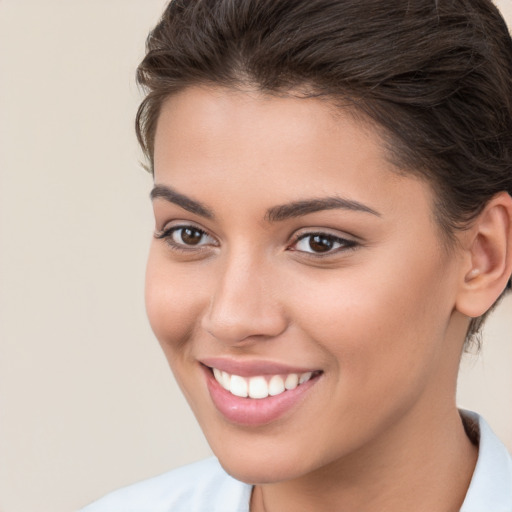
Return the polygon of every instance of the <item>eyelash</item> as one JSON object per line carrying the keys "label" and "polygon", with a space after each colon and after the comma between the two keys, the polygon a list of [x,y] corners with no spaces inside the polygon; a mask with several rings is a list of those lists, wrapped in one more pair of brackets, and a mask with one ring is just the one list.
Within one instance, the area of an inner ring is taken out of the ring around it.
{"label": "eyelash", "polygon": [[[308,232],[300,234],[294,236],[292,243],[288,246],[286,250],[308,255],[308,257],[320,258],[324,258],[353,249],[361,244],[352,239],[346,239],[326,232],[318,231],[313,232]],[[155,239],[163,239],[169,246],[173,250],[186,253],[201,251],[212,244],[204,244],[198,243],[198,245],[181,243],[176,242],[173,237],[177,232],[189,229],[203,237],[205,236],[214,239],[206,231],[193,225],[176,225],[154,234]],[[295,246],[302,241],[308,239],[312,240],[315,237],[319,237],[325,241],[327,240],[333,244],[339,244],[339,246],[333,250],[329,249],[323,253],[296,249]]]}
{"label": "eyelash", "polygon": [[[318,231],[316,232],[309,232],[300,234],[295,236],[293,242],[287,250],[299,252],[306,254],[310,257],[321,258],[327,257],[356,248],[360,244],[352,239],[348,239],[331,234],[327,232]],[[329,250],[323,253],[321,252],[317,252],[301,251],[293,247],[303,240],[310,239],[310,244],[314,237],[319,237],[325,240],[328,240],[332,243],[341,245],[339,247],[333,250]]]}
{"label": "eyelash", "polygon": [[188,245],[184,243],[182,244],[178,243],[173,239],[173,235],[181,230],[182,231],[189,229],[200,234],[201,237],[205,236],[209,236],[212,238],[207,232],[193,225],[177,225],[163,230],[154,234],[155,239],[163,239],[169,246],[173,250],[186,253],[202,251],[206,244]]}

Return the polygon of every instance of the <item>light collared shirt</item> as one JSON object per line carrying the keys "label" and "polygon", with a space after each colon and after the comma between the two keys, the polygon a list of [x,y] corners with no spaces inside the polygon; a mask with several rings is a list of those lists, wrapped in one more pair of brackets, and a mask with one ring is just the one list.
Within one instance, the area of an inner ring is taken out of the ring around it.
{"label": "light collared shirt", "polygon": [[[252,486],[235,480],[224,471],[216,458],[211,458],[175,470],[116,491],[79,511],[82,512],[249,512],[249,508]],[[467,411],[461,411],[467,432],[479,446],[478,459],[472,479],[460,512],[512,512],[512,459],[507,450],[488,425],[478,414]]]}
{"label": "light collared shirt", "polygon": [[460,512],[512,512],[512,458],[505,447],[482,417],[475,413],[468,411],[461,411],[461,415],[465,421],[466,429],[471,429],[478,437],[477,441],[479,446],[478,458],[469,488]]}

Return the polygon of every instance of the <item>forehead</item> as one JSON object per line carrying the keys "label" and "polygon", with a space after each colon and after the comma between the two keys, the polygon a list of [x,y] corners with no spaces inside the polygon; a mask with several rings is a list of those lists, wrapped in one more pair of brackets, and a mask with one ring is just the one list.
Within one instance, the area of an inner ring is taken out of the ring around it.
{"label": "forehead", "polygon": [[155,181],[165,183],[187,193],[218,192],[222,197],[257,196],[268,207],[298,198],[339,194],[357,201],[370,201],[378,211],[393,195],[406,208],[415,204],[410,202],[412,187],[430,200],[430,188],[411,174],[405,174],[392,164],[376,127],[355,117],[351,112],[338,109],[331,102],[314,98],[303,98],[291,96],[274,96],[253,91],[240,91],[222,88],[190,87],[168,98],[164,104],[158,121],[155,139]]}
{"label": "forehead", "polygon": [[[336,153],[345,153],[347,159],[359,153],[359,160],[375,157],[380,159],[380,165],[391,171],[399,171],[388,158],[376,126],[368,120],[355,116],[351,110],[337,108],[331,100],[299,97],[292,95],[272,95],[255,91],[243,91],[219,87],[189,87],[171,96],[163,104],[157,124],[155,139],[155,166],[173,156],[178,157],[185,148],[195,145],[194,155],[188,154],[186,158],[201,157],[207,154],[212,157],[222,152],[226,159],[234,156],[238,152],[247,164],[251,160],[263,160],[267,156],[278,154],[279,160],[294,157],[295,153],[289,150],[296,149],[303,157],[309,152],[316,162],[320,163]],[[311,166],[312,175],[317,164]]]}

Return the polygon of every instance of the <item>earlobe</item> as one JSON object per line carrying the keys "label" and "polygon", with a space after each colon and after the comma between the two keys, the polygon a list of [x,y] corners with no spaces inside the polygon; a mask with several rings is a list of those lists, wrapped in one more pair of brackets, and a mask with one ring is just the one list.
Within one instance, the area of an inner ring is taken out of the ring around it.
{"label": "earlobe", "polygon": [[464,272],[456,303],[456,309],[465,315],[473,318],[483,315],[494,303],[506,287],[512,272],[512,199],[508,193],[502,192],[492,198],[478,216],[467,233],[467,266]]}

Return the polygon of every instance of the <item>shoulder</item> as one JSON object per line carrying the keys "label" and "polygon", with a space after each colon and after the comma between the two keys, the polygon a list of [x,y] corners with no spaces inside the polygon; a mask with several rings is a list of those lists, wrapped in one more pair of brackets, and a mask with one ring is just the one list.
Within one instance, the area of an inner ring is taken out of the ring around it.
{"label": "shoulder", "polygon": [[216,458],[212,458],[185,466],[161,475],[118,490],[111,493],[81,510],[80,512],[227,512],[248,512],[251,489],[250,485],[238,481],[229,476],[222,468]]}

